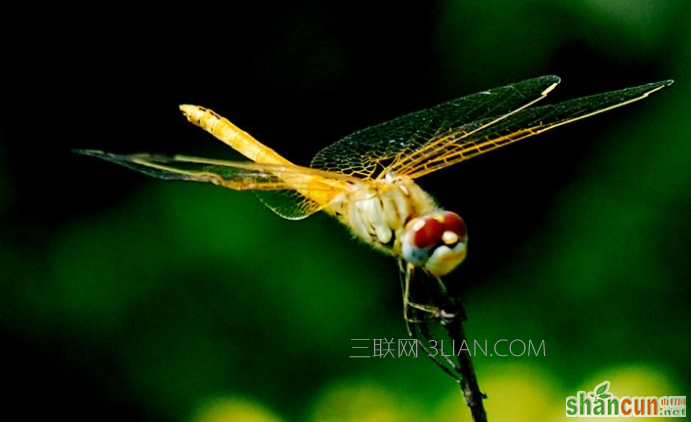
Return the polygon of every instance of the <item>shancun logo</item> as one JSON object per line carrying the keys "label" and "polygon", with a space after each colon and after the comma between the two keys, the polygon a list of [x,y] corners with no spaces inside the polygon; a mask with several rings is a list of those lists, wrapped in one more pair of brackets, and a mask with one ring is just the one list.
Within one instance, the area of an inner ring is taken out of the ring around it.
{"label": "shancun logo", "polygon": [[593,416],[616,417],[640,416],[659,417],[686,417],[686,396],[640,397],[626,397],[619,398],[608,391],[610,384],[608,380],[596,386],[592,392],[579,391],[576,397],[572,396],[566,398],[566,417],[589,417]]}

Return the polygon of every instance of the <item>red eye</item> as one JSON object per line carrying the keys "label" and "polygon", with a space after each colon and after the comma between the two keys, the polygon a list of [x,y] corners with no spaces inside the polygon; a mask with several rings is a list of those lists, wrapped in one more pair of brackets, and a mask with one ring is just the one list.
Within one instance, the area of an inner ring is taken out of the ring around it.
{"label": "red eye", "polygon": [[440,241],[445,229],[443,223],[433,218],[424,218],[414,222],[412,227],[413,233],[413,244],[419,248],[426,248],[435,245]]}
{"label": "red eye", "polygon": [[462,218],[457,214],[453,212],[446,211],[443,215],[445,229],[454,233],[459,236],[460,239],[464,239],[467,235],[467,230],[464,222]]}

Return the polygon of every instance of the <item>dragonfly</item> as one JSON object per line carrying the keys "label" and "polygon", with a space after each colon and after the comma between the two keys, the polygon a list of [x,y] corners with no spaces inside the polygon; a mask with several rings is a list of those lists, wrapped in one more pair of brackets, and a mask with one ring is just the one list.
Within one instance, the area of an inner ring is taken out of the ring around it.
{"label": "dragonfly", "polygon": [[194,105],[181,105],[180,109],[187,119],[246,157],[250,161],[229,161],[177,155],[136,154],[124,155],[92,150],[76,150],[83,154],[103,159],[160,179],[211,183],[228,189],[256,191],[263,202],[279,216],[297,221],[320,211],[332,215],[347,227],[355,236],[375,249],[398,260],[401,273],[404,315],[409,334],[413,334],[412,323],[422,314],[444,319],[447,310],[442,306],[413,299],[413,284],[425,279],[434,279],[442,295],[446,292],[441,278],[457,268],[467,255],[468,235],[465,222],[457,213],[443,208],[414,181],[418,178],[537,134],[638,101],[672,84],[670,80],[574,99],[560,103],[533,107],[559,84],[560,78],[551,74],[476,93],[354,132],[318,152],[308,167],[294,164],[212,110]]}

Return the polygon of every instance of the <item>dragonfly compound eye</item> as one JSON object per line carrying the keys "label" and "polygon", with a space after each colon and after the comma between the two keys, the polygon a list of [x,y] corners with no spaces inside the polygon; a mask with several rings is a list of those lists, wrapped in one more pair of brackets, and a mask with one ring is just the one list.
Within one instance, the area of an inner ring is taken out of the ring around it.
{"label": "dragonfly compound eye", "polygon": [[467,236],[467,232],[465,224],[462,218],[457,214],[453,212],[447,211],[443,213],[443,220],[444,226],[446,231],[450,232],[458,236],[459,241],[465,242]]}
{"label": "dragonfly compound eye", "polygon": [[436,245],[441,240],[444,233],[445,232],[444,223],[435,218],[427,217],[416,219],[409,229],[412,231],[412,242],[415,247],[420,248],[427,248]]}
{"label": "dragonfly compound eye", "polygon": [[467,234],[465,223],[458,214],[447,211],[439,211],[433,214],[411,220],[406,226],[402,241],[402,253],[405,260],[416,266],[424,268],[434,276],[442,276],[450,272],[464,260],[466,254]]}

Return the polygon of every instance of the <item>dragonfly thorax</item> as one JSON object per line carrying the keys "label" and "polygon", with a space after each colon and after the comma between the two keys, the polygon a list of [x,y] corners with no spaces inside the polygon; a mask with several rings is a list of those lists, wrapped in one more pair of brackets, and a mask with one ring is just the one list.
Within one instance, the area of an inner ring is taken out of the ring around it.
{"label": "dragonfly thorax", "polygon": [[454,213],[440,209],[430,195],[423,190],[408,177],[388,177],[371,183],[354,184],[345,192],[336,196],[329,205],[329,210],[359,238],[380,250],[426,270],[436,276],[446,275],[465,259],[467,239],[465,226],[461,217]]}

